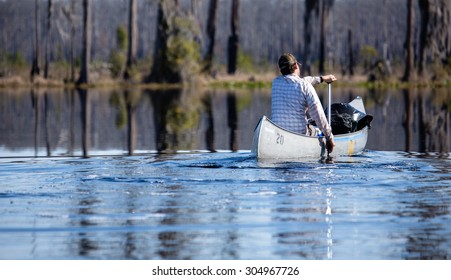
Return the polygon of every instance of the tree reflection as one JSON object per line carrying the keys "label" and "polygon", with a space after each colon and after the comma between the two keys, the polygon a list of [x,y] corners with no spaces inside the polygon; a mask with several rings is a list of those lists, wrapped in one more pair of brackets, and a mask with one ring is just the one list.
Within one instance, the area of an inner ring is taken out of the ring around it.
{"label": "tree reflection", "polygon": [[411,226],[406,237],[406,245],[405,249],[408,253],[408,259],[449,259],[449,255],[447,251],[448,238],[444,237],[443,232],[443,224],[439,221],[444,217],[449,216],[449,212],[447,198],[440,194],[450,189],[446,186],[421,186],[406,188],[399,193],[400,204],[404,207],[398,211],[397,215],[406,219],[407,217],[417,226]]}
{"label": "tree reflection", "polygon": [[127,90],[123,93],[126,101],[127,119],[128,150],[128,155],[133,155],[136,147],[137,128],[136,121],[136,109],[141,97],[141,91],[136,90],[132,91]]}
{"label": "tree reflection", "polygon": [[[39,90],[32,89],[31,92],[32,106],[34,110],[34,147],[35,157],[37,157],[39,153],[40,138],[41,130],[41,109],[42,111],[41,103],[42,95]],[[43,114],[44,120],[44,135],[46,151],[46,155],[49,157],[51,156],[50,133],[51,128],[50,123],[50,100],[49,94],[46,90],[43,94],[44,103],[43,104],[44,116]]]}
{"label": "tree reflection", "polygon": [[238,121],[237,104],[236,95],[233,93],[229,92],[227,95],[227,116],[228,126],[230,130],[230,136],[229,140],[230,140],[229,144],[230,150],[235,151],[239,150],[238,149],[238,142],[237,138],[238,132]]}
{"label": "tree reflection", "polygon": [[50,134],[49,113],[49,102],[50,104],[49,97],[49,93],[46,91],[44,94],[44,108],[45,128],[45,137],[47,156],[50,157],[51,155]]}
{"label": "tree reflection", "polygon": [[403,126],[405,130],[405,151],[408,152],[412,151],[413,128],[414,124],[414,114],[413,116],[414,108],[414,102],[409,89],[404,89],[403,92],[404,101],[405,105],[405,113],[404,117]]}
{"label": "tree reflection", "polygon": [[205,114],[206,112],[207,125],[205,138],[206,146],[207,150],[214,152],[216,151],[215,146],[215,139],[214,118],[212,104],[212,95],[209,91],[202,99],[202,102],[204,106]]}
{"label": "tree reflection", "polygon": [[116,109],[116,117],[115,124],[117,128],[122,128],[126,123],[127,127],[127,145],[128,155],[133,155],[136,148],[138,130],[137,132],[136,111],[141,99],[141,92],[138,88],[133,90],[125,90],[122,95],[114,91],[111,96],[109,101]]}
{"label": "tree reflection", "polygon": [[69,108],[70,113],[69,120],[69,137],[68,154],[72,156],[73,156],[74,152],[75,144],[75,90],[71,89],[70,91],[69,89],[69,104],[70,110]]}
{"label": "tree reflection", "polygon": [[81,112],[82,134],[82,144],[83,158],[87,158],[89,157],[88,152],[90,144],[89,138],[90,140],[91,119],[90,114],[91,116],[91,108],[88,90],[79,88],[78,91],[79,96],[81,105]]}
{"label": "tree reflection", "polygon": [[[83,228],[96,226],[98,224],[92,221],[91,216],[95,214],[93,209],[100,201],[93,195],[91,190],[83,189],[77,189],[81,197],[79,201],[77,206],[78,210],[78,214],[80,218],[79,225]],[[91,239],[89,234],[82,230],[79,232],[78,247],[78,254],[81,256],[87,256],[93,251],[98,250],[98,246],[97,241]]]}
{"label": "tree reflection", "polygon": [[38,155],[38,151],[40,135],[40,128],[39,124],[40,118],[40,94],[33,88],[31,91],[32,106],[34,110],[34,147],[35,157],[39,156]]}
{"label": "tree reflection", "polygon": [[[423,91],[418,92],[411,89],[404,89],[403,93],[405,110],[404,114],[403,125],[405,132],[405,152],[417,151],[423,153],[435,152],[445,156],[449,153],[449,110],[447,100],[442,100],[443,96],[447,97],[446,93],[439,93],[438,90],[433,90],[432,93]],[[417,132],[417,141],[415,141],[415,132]],[[414,146],[414,142],[418,143],[417,147]],[[430,98],[425,97],[430,96]]]}
{"label": "tree reflection", "polygon": [[[184,232],[167,230],[158,233],[159,247],[157,252],[160,257],[164,259],[184,259],[191,258],[191,256],[182,256],[187,252],[183,249],[190,243],[193,237]],[[184,224],[184,220],[188,213],[184,212],[180,204],[184,202],[175,196],[175,197],[160,207],[160,208],[156,213],[165,215],[160,221],[161,226],[175,226],[180,224]],[[182,185],[174,185],[172,186],[168,186],[168,191],[175,192],[184,190]],[[194,219],[192,223],[196,222]]]}
{"label": "tree reflection", "polygon": [[153,106],[156,148],[159,153],[164,152],[174,152],[182,149],[191,150],[196,145],[195,140],[196,130],[199,125],[201,104],[199,96],[189,94],[179,89],[148,91]]}
{"label": "tree reflection", "polygon": [[[134,155],[139,147],[161,153],[168,153],[184,150],[204,150],[213,151],[227,149],[233,151],[250,149],[254,127],[260,117],[268,112],[269,97],[264,93],[247,91],[183,89],[147,90],[133,89],[108,91],[92,89],[43,90],[36,88],[29,91],[0,94],[0,102],[9,110],[2,110],[2,137],[0,145],[9,151],[19,150],[23,153],[30,149],[29,156],[55,156],[60,149],[64,149],[66,155],[74,155],[74,150],[81,150],[83,157],[88,157],[90,149],[122,149],[128,151],[128,155]],[[434,89],[415,89],[393,90],[373,89],[369,90],[347,89],[337,89],[334,93],[334,102],[343,102],[358,95],[363,97],[368,113],[374,116],[373,126],[369,136],[367,148],[371,150],[419,152],[424,154],[435,153],[445,156],[449,154],[450,146],[450,118],[451,94],[445,87]],[[115,126],[110,125],[112,119],[115,119]],[[39,150],[45,147],[45,152]]]}
{"label": "tree reflection", "polygon": [[428,100],[424,97],[425,93],[419,94],[417,98],[419,122],[419,141],[420,145],[419,148],[420,152],[426,153],[435,151],[443,155],[447,155],[450,149],[449,142],[449,132],[450,122],[449,124],[450,115],[449,100],[443,99],[448,95],[441,89],[434,89],[432,92],[432,99]]}

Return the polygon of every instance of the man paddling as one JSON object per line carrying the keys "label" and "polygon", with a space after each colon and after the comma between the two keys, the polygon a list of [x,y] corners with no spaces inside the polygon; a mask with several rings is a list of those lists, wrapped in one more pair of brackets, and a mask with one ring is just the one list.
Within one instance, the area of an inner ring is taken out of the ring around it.
{"label": "man paddling", "polygon": [[314,77],[300,77],[300,65],[292,54],[288,53],[284,53],[279,59],[278,64],[281,75],[275,78],[272,83],[271,106],[271,120],[278,125],[291,131],[312,136],[316,136],[316,130],[308,126],[307,113],[313,119],[320,130],[324,135],[326,139],[326,148],[331,154],[335,145],[331,128],[324,113],[323,108],[315,89],[313,85],[323,82],[331,83],[337,80],[334,75],[329,75]]}

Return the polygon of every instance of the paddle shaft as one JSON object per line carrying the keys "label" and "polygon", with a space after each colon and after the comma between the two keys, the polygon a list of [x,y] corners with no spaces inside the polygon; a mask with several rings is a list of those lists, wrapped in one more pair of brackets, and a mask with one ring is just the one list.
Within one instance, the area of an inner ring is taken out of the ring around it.
{"label": "paddle shaft", "polygon": [[331,125],[331,105],[332,101],[331,92],[331,83],[328,83],[328,122],[330,127]]}
{"label": "paddle shaft", "polygon": [[[332,130],[331,123],[331,106],[332,102],[331,91],[331,83],[328,83],[328,122],[331,130]],[[326,144],[327,154],[326,163],[333,163],[333,158],[330,153],[328,149]]]}

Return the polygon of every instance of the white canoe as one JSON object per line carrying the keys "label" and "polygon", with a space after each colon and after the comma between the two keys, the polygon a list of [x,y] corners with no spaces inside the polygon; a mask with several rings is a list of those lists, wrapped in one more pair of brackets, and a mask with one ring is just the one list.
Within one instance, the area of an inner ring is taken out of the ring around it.
{"label": "white canoe", "polygon": [[[300,134],[289,131],[275,124],[264,115],[260,120],[255,130],[253,139],[252,152],[258,159],[294,159],[299,160],[316,158],[320,159],[328,154],[324,146],[324,137],[313,137]],[[360,155],[364,150],[367,142],[368,132],[368,128],[366,125],[362,130],[348,134],[334,135],[334,140],[336,145],[332,154],[333,157],[340,156]],[[359,96],[349,104],[365,114],[363,103]]]}

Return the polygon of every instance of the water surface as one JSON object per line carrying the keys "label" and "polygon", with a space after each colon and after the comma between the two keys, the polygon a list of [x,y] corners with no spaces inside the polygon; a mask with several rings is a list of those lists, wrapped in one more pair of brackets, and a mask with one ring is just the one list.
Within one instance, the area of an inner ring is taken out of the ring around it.
{"label": "water surface", "polygon": [[367,151],[363,156],[338,158],[334,164],[322,164],[314,161],[301,163],[257,162],[247,150],[242,152],[155,154],[139,156],[108,156],[88,158],[20,158],[0,159],[0,259],[449,259],[451,251],[451,227],[450,214],[451,192],[450,157],[422,156],[404,153]]}
{"label": "water surface", "polygon": [[[451,244],[450,204],[451,200],[450,155],[450,93],[448,89],[416,90],[377,90],[333,88],[333,102],[347,102],[359,95],[363,98],[367,112],[374,116],[365,154],[357,157],[336,158],[334,164],[322,164],[314,160],[306,162],[258,162],[250,153],[253,131],[260,117],[269,114],[270,94],[268,89],[242,90],[175,90],[161,91],[134,89],[123,90],[0,89],[0,259],[449,259]],[[320,86],[318,92],[322,98],[327,89]]]}

